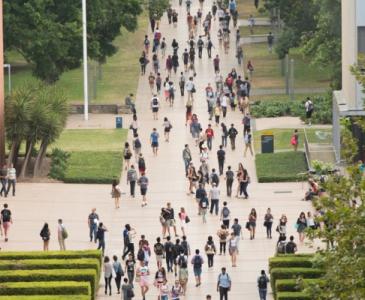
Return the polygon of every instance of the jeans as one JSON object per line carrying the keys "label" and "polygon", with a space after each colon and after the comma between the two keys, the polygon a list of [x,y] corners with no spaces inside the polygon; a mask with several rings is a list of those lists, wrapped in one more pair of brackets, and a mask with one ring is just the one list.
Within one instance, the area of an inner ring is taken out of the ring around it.
{"label": "jeans", "polygon": [[185,173],[187,177],[188,172],[188,168],[190,163],[190,160],[186,159],[184,159]]}
{"label": "jeans", "polygon": [[211,48],[207,48],[208,57],[211,58]]}
{"label": "jeans", "polygon": [[259,294],[260,300],[266,300],[267,289],[259,288]]}
{"label": "jeans", "polygon": [[128,249],[124,252],[122,257],[123,259],[124,261],[124,259],[127,255],[128,253],[132,253],[133,257],[135,256],[134,253],[134,244],[132,243],[128,243],[127,248]]}
{"label": "jeans", "polygon": [[226,242],[220,242],[220,254],[223,254],[221,253],[225,254],[226,252]]}
{"label": "jeans", "polygon": [[230,228],[229,227],[230,220],[228,219],[222,221],[223,225],[227,226],[226,227],[226,228]]}
{"label": "jeans", "polygon": [[272,222],[267,222],[266,225],[266,229],[267,237],[270,238],[272,237]]}
{"label": "jeans", "polygon": [[12,195],[15,196],[15,190],[16,180],[14,179],[8,179],[8,185],[6,194],[9,194],[10,188],[12,185]]}
{"label": "jeans", "polygon": [[0,194],[2,197],[4,191],[4,196],[8,195],[7,194],[7,186],[6,188],[7,184],[7,180],[8,179],[5,178],[1,179],[2,188],[1,189]]}
{"label": "jeans", "polygon": [[134,274],[135,274],[134,271],[127,271],[128,283],[132,285],[133,288]]}
{"label": "jeans", "polygon": [[219,199],[211,199],[210,212],[212,214],[215,206],[215,214],[218,215],[218,211],[219,209],[218,205],[219,203]]}
{"label": "jeans", "polygon": [[229,196],[230,197],[232,193],[232,191],[233,179],[227,179],[226,182],[227,192],[227,196]]}
{"label": "jeans", "polygon": [[121,281],[122,275],[123,274],[120,273],[116,274],[115,281],[118,292],[120,291]]}
{"label": "jeans", "polygon": [[130,195],[134,197],[135,195],[135,191],[136,181],[131,181],[129,182],[130,186]]}
{"label": "jeans", "polygon": [[222,146],[225,147],[227,146],[227,136],[222,136]]}
{"label": "jeans", "polygon": [[220,296],[220,300],[228,300],[228,288],[225,288],[220,286],[219,289]]}
{"label": "jeans", "polygon": [[104,277],[105,281],[105,295],[107,292],[109,286],[109,292],[111,295],[111,285],[112,275],[109,276],[111,277]]}
{"label": "jeans", "polygon": [[247,188],[248,186],[248,182],[240,182],[240,195],[244,194],[245,198],[248,198]]}
{"label": "jeans", "polygon": [[166,261],[167,269],[168,273],[169,271],[173,272],[173,268],[174,258],[172,255],[166,255]]}
{"label": "jeans", "polygon": [[223,174],[224,164],[224,160],[220,159],[218,159],[219,170],[219,174],[222,175]]}
{"label": "jeans", "polygon": [[230,137],[231,146],[232,150],[235,150],[235,137],[233,138]]}
{"label": "jeans", "polygon": [[214,254],[207,254],[208,266],[209,267],[213,267],[214,259]]}
{"label": "jeans", "polygon": [[184,85],[180,85],[180,92],[181,96],[184,96],[184,87],[185,83]]}
{"label": "jeans", "polygon": [[207,139],[207,146],[210,151],[212,148],[212,139],[213,138],[209,137]]}
{"label": "jeans", "polygon": [[227,117],[226,116],[227,111],[227,107],[223,107],[222,105],[222,108],[223,118]]}
{"label": "jeans", "polygon": [[90,224],[89,229],[90,243],[94,238],[95,243],[96,242],[97,226],[94,222],[93,224]]}
{"label": "jeans", "polygon": [[100,250],[98,249],[102,249],[102,253],[104,256],[105,246],[105,240],[103,239],[99,239],[99,244],[97,249]]}

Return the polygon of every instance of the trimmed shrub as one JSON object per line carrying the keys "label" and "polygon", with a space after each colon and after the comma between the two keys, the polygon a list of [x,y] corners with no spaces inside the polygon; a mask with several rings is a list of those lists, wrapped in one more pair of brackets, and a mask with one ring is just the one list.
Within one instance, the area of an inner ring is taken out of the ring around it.
{"label": "trimmed shrub", "polygon": [[[276,293],[283,292],[294,292],[301,291],[303,288],[301,282],[299,285],[297,279],[277,279],[275,285],[275,289]],[[302,283],[307,284],[317,284],[321,285],[324,281],[320,279],[304,279],[303,278]]]}
{"label": "trimmed shrub", "polygon": [[0,300],[90,300],[90,295],[44,295],[28,296],[20,295],[18,296],[0,296]]}
{"label": "trimmed shrub", "polygon": [[0,284],[0,295],[46,295],[50,294],[57,295],[90,295],[90,284],[86,282],[62,281],[64,282],[8,282]]}
{"label": "trimmed shrub", "polygon": [[87,258],[83,259],[51,259],[47,260],[43,259],[13,260],[0,260],[0,270],[24,270],[57,269],[95,269],[97,272],[97,274],[100,274],[100,263],[98,259],[92,258]]}
{"label": "trimmed shrub", "polygon": [[2,283],[17,282],[38,282],[61,281],[66,281],[89,282],[91,289],[91,295],[94,297],[96,289],[98,282],[97,273],[95,269],[72,270],[62,269],[54,269],[52,270],[22,270],[0,271],[0,286]]}
{"label": "trimmed shrub", "polygon": [[309,268],[273,268],[270,273],[271,275],[271,279],[272,285],[274,288],[277,279],[297,279],[295,278],[301,277],[305,279],[312,278],[319,278],[324,275],[324,271],[319,269]]}
{"label": "trimmed shrub", "polygon": [[42,259],[46,260],[51,259],[72,259],[91,258],[95,258],[99,260],[100,264],[102,259],[101,252],[100,250],[82,250],[78,251],[35,251],[19,252],[15,251],[9,252],[0,252],[0,260],[15,260],[38,259]]}
{"label": "trimmed shrub", "polygon": [[273,257],[269,259],[269,267],[270,271],[273,268],[294,267],[310,268],[314,267],[312,262],[313,256],[298,256],[300,257],[293,256],[289,257],[283,256],[285,257]]}
{"label": "trimmed shrub", "polygon": [[279,292],[281,293],[277,293],[276,300],[313,300],[311,297],[303,292]]}
{"label": "trimmed shrub", "polygon": [[67,162],[70,156],[70,154],[58,148],[54,148],[52,151],[51,156],[51,165],[49,175],[50,177],[58,180],[62,180],[64,179],[67,168]]}

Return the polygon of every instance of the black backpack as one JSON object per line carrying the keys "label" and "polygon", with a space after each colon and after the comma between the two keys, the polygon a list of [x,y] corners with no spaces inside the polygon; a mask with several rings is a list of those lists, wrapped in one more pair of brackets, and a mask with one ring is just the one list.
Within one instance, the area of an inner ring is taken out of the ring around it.
{"label": "black backpack", "polygon": [[134,147],[137,148],[141,148],[142,145],[141,144],[140,140],[138,139],[137,138],[134,142]]}
{"label": "black backpack", "polygon": [[152,102],[154,106],[155,104],[155,106],[158,105],[158,101],[157,98],[153,98]]}
{"label": "black backpack", "polygon": [[258,287],[261,289],[267,289],[267,280],[266,276],[262,275],[261,275],[258,281]]}
{"label": "black backpack", "polygon": [[155,244],[154,248],[156,255],[162,255],[163,253],[163,245],[160,243],[156,243],[158,244]]}
{"label": "black backpack", "polygon": [[3,223],[4,222],[10,222],[11,217],[11,213],[10,210],[6,209],[5,208],[2,212]]}
{"label": "black backpack", "polygon": [[219,183],[219,178],[217,174],[215,172],[212,177],[212,183],[215,183],[217,186]]}
{"label": "black backpack", "polygon": [[200,255],[196,255],[194,258],[193,262],[194,268],[200,268],[202,265],[202,257],[201,259]]}

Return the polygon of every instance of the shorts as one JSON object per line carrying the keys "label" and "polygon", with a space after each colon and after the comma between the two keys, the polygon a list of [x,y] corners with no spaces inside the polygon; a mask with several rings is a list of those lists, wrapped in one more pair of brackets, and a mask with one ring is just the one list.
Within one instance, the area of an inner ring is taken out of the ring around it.
{"label": "shorts", "polygon": [[311,110],[306,112],[306,117],[307,119],[311,118],[312,112],[314,111]]}
{"label": "shorts", "polygon": [[175,226],[175,220],[173,219],[170,219],[166,220],[166,221],[165,225],[169,227],[171,226]]}
{"label": "shorts", "polygon": [[147,192],[147,188],[141,188],[140,191],[142,196],[145,196]]}
{"label": "shorts", "polygon": [[158,146],[158,142],[152,142],[151,144],[152,148],[157,148]]}
{"label": "shorts", "polygon": [[153,107],[152,110],[152,112],[156,113],[157,111],[158,113],[159,108],[157,107]]}
{"label": "shorts", "polygon": [[163,258],[163,255],[156,255],[156,261],[158,262],[162,262]]}
{"label": "shorts", "polygon": [[194,274],[196,277],[201,276],[202,270],[201,266],[200,268],[198,268],[194,267],[193,272],[194,270]]}
{"label": "shorts", "polygon": [[11,223],[9,222],[3,222],[3,224],[2,225],[5,230],[9,229]]}
{"label": "shorts", "polygon": [[164,132],[168,133],[169,131],[170,133],[170,128],[169,127],[165,127]]}

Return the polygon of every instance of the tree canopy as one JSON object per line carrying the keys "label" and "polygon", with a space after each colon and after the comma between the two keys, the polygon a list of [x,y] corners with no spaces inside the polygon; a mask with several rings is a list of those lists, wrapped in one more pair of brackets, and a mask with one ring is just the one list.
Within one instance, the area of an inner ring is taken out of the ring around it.
{"label": "tree canopy", "polygon": [[[48,83],[53,83],[58,80],[61,74],[67,70],[80,67],[82,59],[82,24],[81,1],[69,0],[4,0],[4,36],[6,50],[14,49],[20,53],[26,60],[34,65],[33,73],[38,78]],[[131,31],[137,28],[137,17],[142,11],[139,0],[95,0],[87,1],[88,33],[88,49],[90,58],[103,62],[117,50],[113,44],[114,39],[119,35],[122,26]]]}

